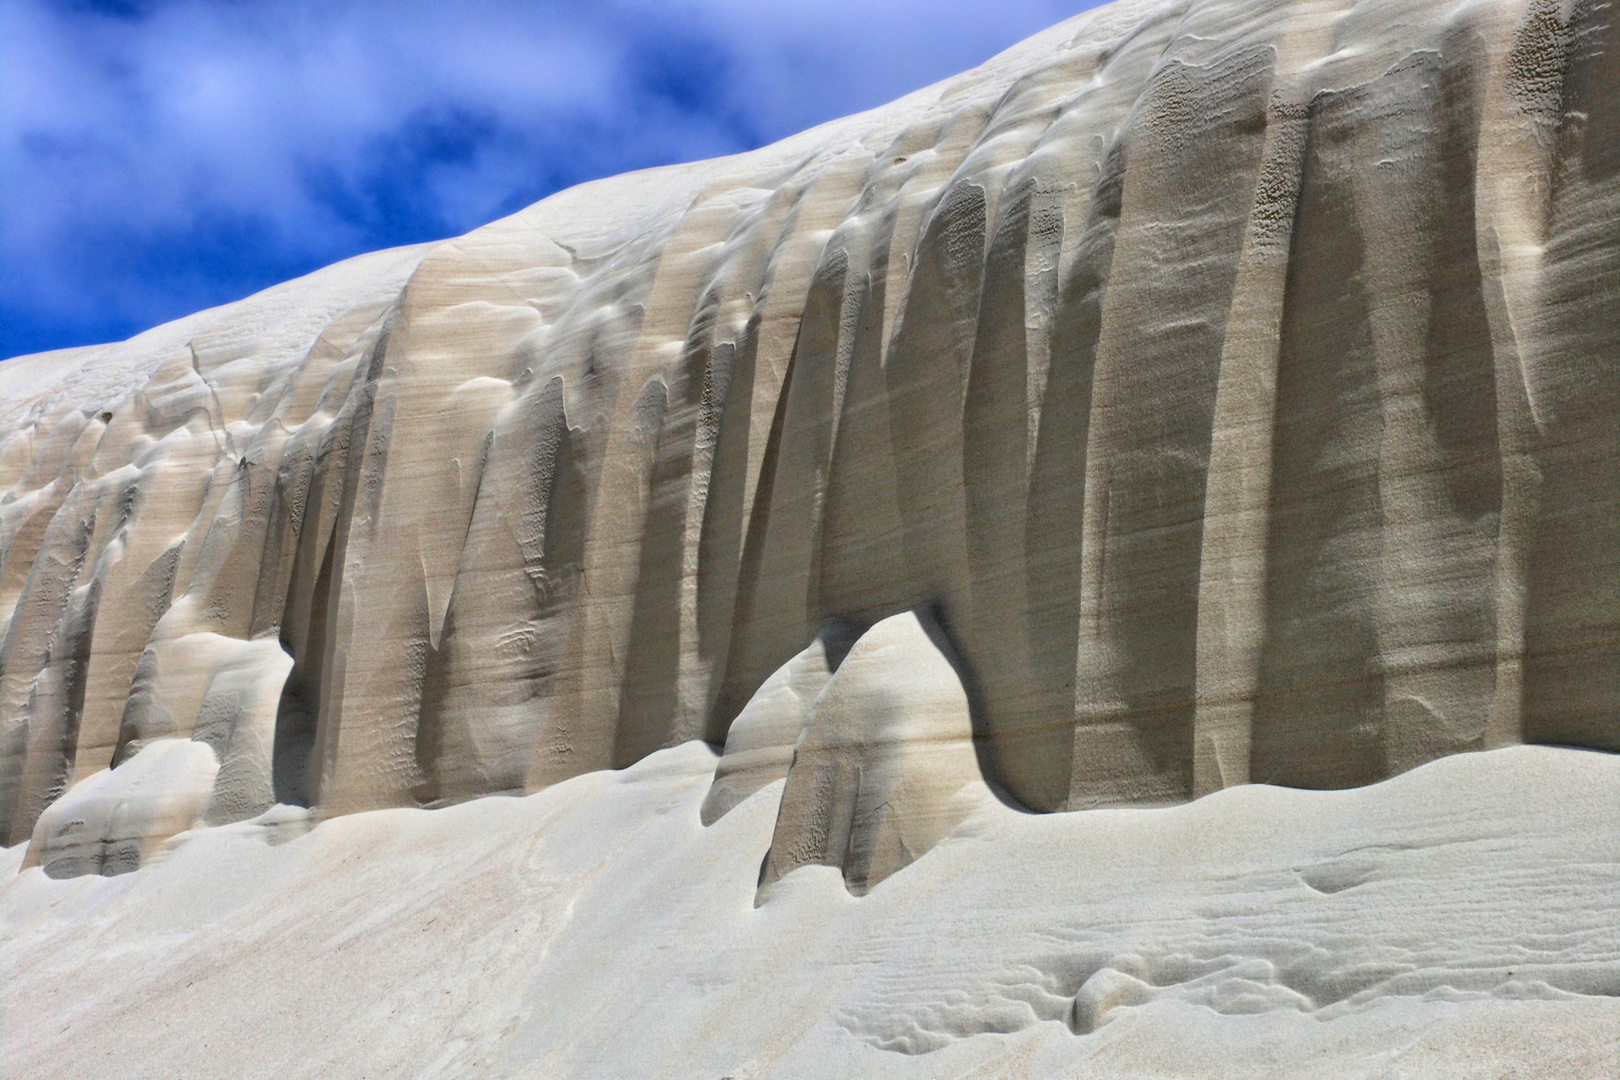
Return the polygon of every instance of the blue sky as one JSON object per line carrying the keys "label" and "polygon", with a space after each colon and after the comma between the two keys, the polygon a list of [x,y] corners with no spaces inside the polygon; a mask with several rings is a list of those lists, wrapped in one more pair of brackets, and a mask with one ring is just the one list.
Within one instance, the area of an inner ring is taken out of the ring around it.
{"label": "blue sky", "polygon": [[1094,4],[1091,0],[461,0],[0,0],[0,357],[122,338],[194,310],[229,301],[358,252],[459,234],[575,183],[625,170],[751,149],[829,119],[872,107],[979,63],[1023,38]]}

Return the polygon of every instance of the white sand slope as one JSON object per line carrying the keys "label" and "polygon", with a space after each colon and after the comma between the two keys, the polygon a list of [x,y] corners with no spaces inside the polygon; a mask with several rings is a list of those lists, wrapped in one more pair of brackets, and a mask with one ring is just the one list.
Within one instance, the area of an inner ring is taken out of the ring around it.
{"label": "white sand slope", "polygon": [[781,782],[765,787],[706,830],[698,816],[716,761],[697,742],[654,754],[627,771],[586,774],[527,798],[491,798],[436,811],[384,810],[329,820],[307,834],[272,817],[181,835],[168,855],[128,875],[54,880],[31,868],[0,887],[0,1057],[7,1077],[605,1077],[1413,1077],[1613,1078],[1620,1067],[1620,757],[1587,751],[1526,747],[1447,758],[1378,785],[1337,793],[1240,786],[1182,807],[1036,816],[989,805],[918,861],[856,899],[831,866],[797,869],[755,910],[755,881],[771,837]]}

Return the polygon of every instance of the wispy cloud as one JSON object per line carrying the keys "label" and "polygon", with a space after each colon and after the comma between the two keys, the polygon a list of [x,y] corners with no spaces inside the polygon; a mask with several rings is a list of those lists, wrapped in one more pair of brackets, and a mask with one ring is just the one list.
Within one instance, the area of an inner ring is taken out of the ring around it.
{"label": "wispy cloud", "polygon": [[577,182],[629,169],[750,149],[828,119],[876,105],[968,67],[1084,7],[1093,0],[460,0],[457,4],[385,0],[0,0],[0,356],[116,338],[365,250],[457,234]]}

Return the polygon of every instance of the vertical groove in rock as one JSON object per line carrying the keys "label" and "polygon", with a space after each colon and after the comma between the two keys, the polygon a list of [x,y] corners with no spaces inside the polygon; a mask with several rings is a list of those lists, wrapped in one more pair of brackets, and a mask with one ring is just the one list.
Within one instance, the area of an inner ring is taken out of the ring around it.
{"label": "vertical groove in rock", "polygon": [[1476,234],[1484,303],[1490,328],[1502,471],[1502,489],[1495,572],[1496,673],[1484,744],[1491,748],[1520,741],[1524,734],[1525,619],[1528,599],[1530,540],[1540,501],[1540,476],[1534,456],[1535,422],[1530,405],[1525,365],[1532,342],[1525,334],[1530,330],[1549,193],[1539,180],[1548,174],[1552,132],[1557,122],[1567,41],[1554,4],[1536,0],[1516,23],[1498,18],[1498,28],[1485,27],[1491,74],[1481,107],[1480,142],[1502,157],[1502,171],[1475,174]]}
{"label": "vertical groove in rock", "polygon": [[[331,529],[321,549],[323,555],[316,586],[317,610],[311,611],[311,620],[319,618],[319,647],[313,658],[316,674],[313,700],[308,702],[314,713],[304,784],[309,805],[323,804],[333,810],[344,804],[331,787],[339,763],[343,709],[360,705],[345,699],[346,661],[353,615],[353,601],[347,573],[358,502],[362,535],[367,523],[365,495],[376,495],[382,478],[377,474],[378,458],[387,448],[387,410],[384,402],[384,424],[373,430],[379,384],[395,326],[377,338],[355,373],[356,388],[345,406],[350,416],[339,421],[343,435],[332,446],[328,479],[333,487]],[[356,791],[357,798],[387,793]]]}
{"label": "vertical groove in rock", "polygon": [[[718,728],[733,717],[776,666],[805,646],[811,634],[809,567],[783,566],[781,553],[802,544],[805,558],[817,550],[813,537],[821,532],[831,445],[832,371],[807,370],[799,361],[803,349],[826,348],[815,336],[844,329],[845,281],[852,267],[847,243],[829,249],[834,229],[860,194],[867,170],[843,161],[824,166],[801,198],[772,253],[768,301],[759,315],[759,328],[748,336],[753,402],[749,456],[751,481],[745,486],[743,543],[738,561],[736,603],[723,679],[714,709]],[[810,324],[811,301],[837,309]],[[790,448],[802,441],[811,456],[798,458]],[[855,156],[862,165],[870,159],[863,152]],[[825,358],[838,356],[836,343]],[[775,400],[763,396],[774,388]]]}
{"label": "vertical groove in rock", "polygon": [[968,595],[955,625],[985,709],[1022,727],[1028,725],[1030,676],[1027,660],[1025,525],[1027,510],[1029,348],[1027,336],[1026,267],[1034,184],[1028,180],[1003,200],[1003,212],[986,260],[962,417],[962,478]]}
{"label": "vertical groove in rock", "polygon": [[1291,233],[1298,208],[1308,113],[1306,107],[1277,93],[1268,107],[1266,146],[1233,291],[1234,299],[1222,348],[1213,419],[1199,569],[1193,779],[1193,796],[1249,781],[1254,700],[1259,680],[1259,656],[1265,618],[1265,559],[1270,504],[1278,354]]}
{"label": "vertical groove in rock", "polygon": [[573,482],[564,379],[560,375],[532,383],[526,396],[505,409],[487,440],[474,507],[438,645],[430,661],[415,752],[426,786],[418,797],[425,802],[456,801],[489,791],[522,792],[537,733],[545,728],[545,712],[568,629],[566,599],[571,598],[577,564],[577,522],[562,523]]}
{"label": "vertical groove in rock", "polygon": [[1537,517],[1530,542],[1528,602],[1525,618],[1525,739],[1620,749],[1614,718],[1620,714],[1620,471],[1614,460],[1620,441],[1620,308],[1613,300],[1620,288],[1620,248],[1612,237],[1620,206],[1620,14],[1611,3],[1583,0],[1574,6],[1567,30],[1568,48],[1549,174],[1550,190],[1537,293],[1534,346],[1526,369],[1530,406],[1537,428],[1533,454],[1540,479]]}
{"label": "vertical groove in rock", "polygon": [[[1157,69],[1129,123],[1121,216],[1098,344],[1087,457],[1081,623],[1076,680],[1076,722],[1070,806],[1186,798],[1192,791],[1194,674],[1200,547],[1215,387],[1238,260],[1264,144],[1274,52],[1259,48],[1231,54],[1205,68],[1170,60]],[[1172,311],[1176,316],[1143,325],[1145,312]]]}
{"label": "vertical groove in rock", "polygon": [[[1350,189],[1348,140],[1355,127],[1356,95],[1323,91],[1313,98],[1297,220],[1293,228],[1281,326],[1272,443],[1271,508],[1267,539],[1265,618],[1251,742],[1251,780],[1315,787],[1347,786],[1377,778],[1380,758],[1377,740],[1383,694],[1370,599],[1375,596],[1380,523],[1375,454],[1381,428],[1369,325],[1363,230]],[[1308,730],[1294,720],[1306,713],[1314,717]]]}
{"label": "vertical groove in rock", "polygon": [[942,601],[950,619],[965,605],[966,569],[960,542],[964,534],[962,409],[978,316],[979,290],[987,238],[986,193],[981,185],[962,179],[947,190],[932,213],[917,246],[905,309],[894,331],[884,367],[908,593],[914,602]]}
{"label": "vertical groove in rock", "polygon": [[828,468],[827,491],[816,574],[818,617],[871,622],[904,604],[903,536],[896,484],[889,405],[883,374],[881,333],[886,297],[890,221],[885,218],[871,244],[872,263],[861,279],[863,293],[858,324],[851,335],[843,403]]}

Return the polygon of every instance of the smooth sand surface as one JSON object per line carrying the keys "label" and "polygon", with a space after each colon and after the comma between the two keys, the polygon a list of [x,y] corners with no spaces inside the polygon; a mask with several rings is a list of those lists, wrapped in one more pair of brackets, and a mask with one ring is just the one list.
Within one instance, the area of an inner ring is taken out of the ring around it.
{"label": "smooth sand surface", "polygon": [[1035,816],[988,804],[924,857],[855,898],[832,867],[805,867],[784,877],[756,910],[754,885],[771,839],[780,781],[756,793],[707,829],[698,818],[716,759],[704,744],[656,753],[626,771],[585,774],[528,798],[490,798],[438,811],[384,810],[329,820],[303,836],[292,812],[178,836],[164,858],[125,876],[53,880],[32,868],[0,885],[0,1057],[13,1077],[697,1077],[1412,1077],[1606,1078],[1620,1065],[1620,758],[1590,751],[1524,747],[1448,758],[1378,785],[1336,793],[1242,786],[1178,808]]}

